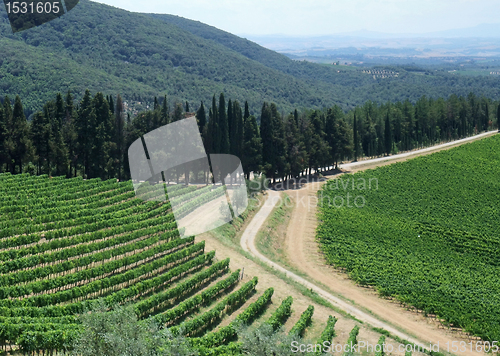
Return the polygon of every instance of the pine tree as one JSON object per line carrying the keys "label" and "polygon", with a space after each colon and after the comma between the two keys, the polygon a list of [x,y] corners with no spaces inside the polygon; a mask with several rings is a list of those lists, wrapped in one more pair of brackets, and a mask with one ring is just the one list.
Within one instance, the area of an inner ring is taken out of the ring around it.
{"label": "pine tree", "polygon": [[159,107],[159,105],[157,97],[155,95],[154,100],[154,105],[153,110],[154,110],[156,111]]}
{"label": "pine tree", "polygon": [[389,116],[389,112],[388,111],[386,116],[385,123],[385,130],[384,135],[385,147],[385,151],[386,155],[390,154],[392,150],[392,146],[393,142],[392,137],[391,128]]}
{"label": "pine tree", "polygon": [[190,109],[188,101],[186,101],[185,104],[185,112],[188,113],[190,112]]}
{"label": "pine tree", "polygon": [[182,120],[184,117],[183,108],[181,103],[176,103],[172,120],[172,122],[174,122]]}
{"label": "pine tree", "polygon": [[220,94],[219,102],[218,119],[220,135],[220,152],[217,153],[230,154],[229,131],[229,127],[227,114],[226,109],[225,99],[223,93]]}

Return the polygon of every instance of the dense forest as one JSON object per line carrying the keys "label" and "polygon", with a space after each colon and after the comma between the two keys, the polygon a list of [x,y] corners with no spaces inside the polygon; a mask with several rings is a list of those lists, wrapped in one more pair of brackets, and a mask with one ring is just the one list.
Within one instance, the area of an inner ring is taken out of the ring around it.
{"label": "dense forest", "polygon": [[77,176],[107,179],[115,177],[121,180],[129,179],[127,149],[133,141],[156,128],[195,114],[207,153],[229,153],[241,158],[245,172],[261,172],[274,179],[294,177],[336,165],[341,161],[370,156],[382,156],[468,136],[498,127],[499,103],[470,93],[467,97],[451,96],[447,99],[434,99],[423,96],[413,105],[409,100],[379,105],[370,101],[346,113],[337,105],[323,110],[293,111],[287,114],[280,113],[276,104],[263,102],[259,117],[252,115],[247,101],[242,105],[236,100],[226,99],[222,92],[218,98],[214,95],[209,106],[201,102],[196,111],[191,112],[189,102],[183,104],[176,102],[171,109],[167,97],[155,98],[152,110],[141,112],[133,118],[124,112],[123,100],[119,94],[115,99],[100,92],[92,95],[88,89],[77,105],[70,91],[64,96],[59,93],[28,121],[25,115],[21,99],[18,95],[13,102],[6,96],[0,106],[0,172]]}
{"label": "dense forest", "polygon": [[[398,77],[376,78],[354,67],[344,70],[334,66],[292,60],[283,55],[264,48],[252,42],[201,23],[173,16],[140,14],[89,1],[82,0],[70,13],[41,26],[13,35],[4,6],[0,7],[0,97],[7,95],[13,99],[17,95],[21,96],[26,117],[30,117],[59,92],[71,91],[75,99],[80,101],[88,88],[91,92],[120,93],[130,112],[146,110],[153,105],[154,96],[168,94],[172,101],[210,102],[213,94],[222,92],[234,101],[254,103],[273,102],[284,112],[330,107],[336,104],[346,110],[362,105],[369,100],[380,103],[410,100],[413,104],[423,95],[436,99],[453,94],[465,96],[470,92],[492,99],[500,98],[500,82],[496,78],[456,76],[450,73],[431,70],[416,71],[401,67],[387,68],[398,73]],[[253,105],[250,109],[251,114],[260,115],[260,107]]]}

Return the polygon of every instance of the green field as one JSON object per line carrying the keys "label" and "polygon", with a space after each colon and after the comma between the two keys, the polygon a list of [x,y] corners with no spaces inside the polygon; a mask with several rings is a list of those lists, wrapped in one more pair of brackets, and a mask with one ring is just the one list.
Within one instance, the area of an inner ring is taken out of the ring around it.
{"label": "green field", "polygon": [[[205,252],[205,241],[197,242],[194,237],[180,238],[169,202],[145,201],[136,197],[131,182],[108,180],[39,176],[0,174],[0,346],[3,350],[18,351],[23,354],[56,353],[69,351],[82,329],[81,319],[77,316],[103,301],[111,308],[118,304],[132,304],[138,319],[145,319],[151,316],[164,328],[169,328],[173,333],[188,336],[201,355],[238,354],[240,345],[234,342],[237,337],[235,323],[251,324],[271,303],[273,288],[256,292],[257,278],[240,283],[240,270],[229,271],[229,259],[217,260],[214,251]],[[275,329],[281,326],[291,314],[292,300],[290,296],[275,310],[267,321]],[[179,185],[168,192],[183,200],[182,211],[187,212],[197,208],[191,194],[180,195],[181,190],[191,192],[197,188]],[[310,322],[311,310],[294,326],[294,331],[301,335]],[[235,312],[237,316],[224,327],[219,327],[220,322]],[[206,195],[219,193],[220,188],[213,190],[206,186],[200,189]],[[147,199],[147,189],[142,189],[142,198]]]}
{"label": "green field", "polygon": [[445,151],[380,168],[342,177],[329,182],[319,194],[322,198],[319,217],[321,222],[318,231],[318,238],[330,264],[346,269],[352,279],[360,284],[374,286],[381,295],[394,297],[403,303],[437,316],[445,325],[459,327],[485,340],[495,341],[500,339],[500,136],[496,136]]}

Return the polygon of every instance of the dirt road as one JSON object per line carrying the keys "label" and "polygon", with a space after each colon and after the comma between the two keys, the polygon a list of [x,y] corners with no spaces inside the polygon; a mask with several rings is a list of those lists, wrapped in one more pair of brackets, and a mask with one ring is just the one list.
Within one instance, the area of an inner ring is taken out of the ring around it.
{"label": "dirt road", "polygon": [[[293,267],[309,276],[307,280],[301,277],[263,256],[255,247],[255,236],[279,199],[279,192],[269,191],[269,197],[259,212],[249,224],[242,236],[240,243],[243,249],[251,253],[269,265],[286,274],[291,278],[316,292],[328,301],[359,319],[376,327],[382,328],[402,338],[412,342],[439,344],[443,345],[448,342],[465,340],[469,342],[462,333],[456,332],[441,328],[437,322],[420,314],[406,310],[396,302],[380,298],[372,289],[359,287],[344,274],[327,265],[315,240],[315,230],[317,225],[315,197],[317,191],[323,183],[315,182],[306,184],[300,189],[286,191],[296,204],[286,236],[286,251],[288,259]],[[398,155],[357,162],[341,165],[341,169],[350,172],[373,168],[384,165],[435,152],[495,134],[497,132],[489,132],[461,140]],[[470,355],[478,353],[467,352],[460,355]]]}

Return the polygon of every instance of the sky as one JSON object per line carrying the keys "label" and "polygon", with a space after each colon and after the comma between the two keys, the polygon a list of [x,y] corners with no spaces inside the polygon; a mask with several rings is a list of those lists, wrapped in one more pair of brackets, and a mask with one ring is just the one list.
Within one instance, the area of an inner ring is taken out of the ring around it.
{"label": "sky", "polygon": [[234,34],[264,35],[279,34],[294,36],[300,35],[305,36],[324,35],[363,30],[390,33],[422,33],[470,27],[485,23],[500,23],[500,1],[496,0],[329,0],[167,0],[99,0],[99,2],[135,12],[162,13],[177,15],[211,25]]}

